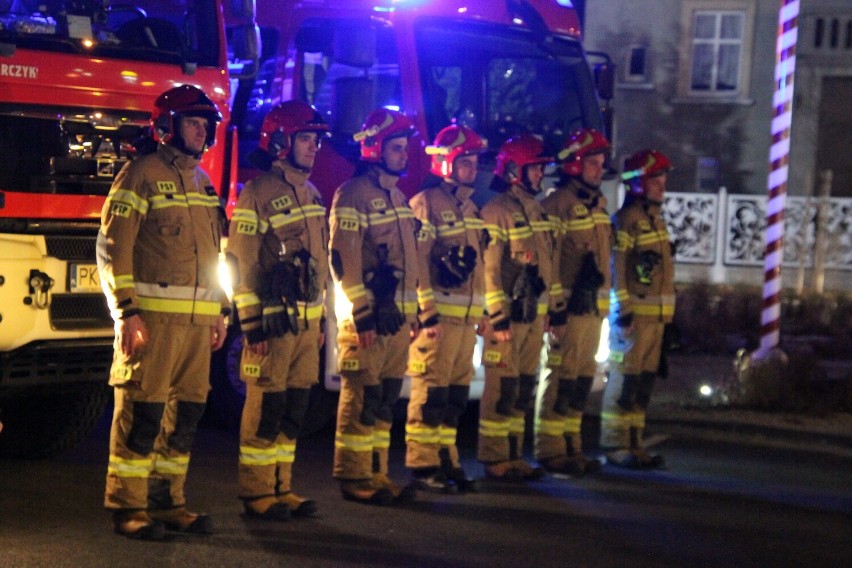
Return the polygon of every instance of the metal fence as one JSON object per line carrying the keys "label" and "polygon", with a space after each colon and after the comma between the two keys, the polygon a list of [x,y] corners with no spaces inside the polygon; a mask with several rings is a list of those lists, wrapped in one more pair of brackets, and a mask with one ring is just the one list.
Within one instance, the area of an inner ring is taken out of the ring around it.
{"label": "metal fence", "polygon": [[[720,254],[724,265],[752,267],[763,265],[767,196],[728,194],[724,187],[716,194],[667,192],[664,207],[668,227],[676,247],[676,262],[712,265],[717,263]],[[811,267],[819,256],[825,269],[840,270],[852,270],[852,198],[812,198],[787,196],[786,203],[783,265],[793,267]]]}

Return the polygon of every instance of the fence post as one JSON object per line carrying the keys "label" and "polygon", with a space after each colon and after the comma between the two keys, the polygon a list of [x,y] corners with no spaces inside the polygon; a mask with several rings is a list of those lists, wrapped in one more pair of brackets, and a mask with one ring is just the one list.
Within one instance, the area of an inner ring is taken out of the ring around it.
{"label": "fence post", "polygon": [[727,211],[728,191],[724,185],[719,188],[717,199],[717,215],[715,241],[715,250],[714,261],[711,271],[711,281],[714,285],[727,282],[724,260],[728,235],[727,232]]}
{"label": "fence post", "polygon": [[820,173],[820,184],[816,217],[815,218],[815,237],[814,270],[813,274],[814,280],[814,292],[818,294],[822,294],[824,290],[825,264],[828,224],[828,207],[833,181],[833,172],[830,168]]}

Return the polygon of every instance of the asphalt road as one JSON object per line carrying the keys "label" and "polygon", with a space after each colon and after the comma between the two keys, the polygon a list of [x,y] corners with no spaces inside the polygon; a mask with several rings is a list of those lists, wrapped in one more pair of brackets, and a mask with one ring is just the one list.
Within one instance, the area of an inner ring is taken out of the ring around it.
{"label": "asphalt road", "polygon": [[[667,471],[631,472],[605,467],[601,474],[576,480],[551,478],[525,486],[490,484],[478,495],[419,495],[419,500],[403,507],[377,508],[343,501],[330,475],[333,432],[328,430],[299,443],[294,489],[319,501],[320,516],[275,525],[244,518],[235,495],[237,442],[235,433],[209,429],[199,431],[188,482],[190,506],[213,514],[217,533],[208,537],[177,535],[166,543],[137,542],[112,534],[110,517],[101,507],[107,456],[107,424],[105,419],[82,447],[49,461],[0,461],[0,567],[57,566],[289,566],[450,567],[703,566],[849,566],[852,555],[852,461],[845,457],[669,437],[657,446],[670,463]],[[392,451],[393,473],[401,477],[402,448],[397,440]],[[470,447],[462,449],[468,467],[480,472]]]}

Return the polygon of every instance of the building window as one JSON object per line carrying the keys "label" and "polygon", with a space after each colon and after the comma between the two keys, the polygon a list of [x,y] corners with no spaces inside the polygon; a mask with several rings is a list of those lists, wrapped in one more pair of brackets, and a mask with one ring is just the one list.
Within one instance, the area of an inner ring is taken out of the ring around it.
{"label": "building window", "polygon": [[683,3],[681,47],[684,64],[679,71],[678,91],[681,96],[722,100],[747,97],[750,68],[752,34],[754,15],[754,3],[737,0],[687,0]]}
{"label": "building window", "polygon": [[625,64],[625,81],[631,83],[644,83],[648,82],[648,49],[644,46],[635,45],[628,48]]}
{"label": "building window", "polygon": [[731,93],[736,91],[739,83],[742,48],[744,14],[740,12],[718,12],[700,11],[695,13],[693,29],[692,69],[690,89],[694,91]]}

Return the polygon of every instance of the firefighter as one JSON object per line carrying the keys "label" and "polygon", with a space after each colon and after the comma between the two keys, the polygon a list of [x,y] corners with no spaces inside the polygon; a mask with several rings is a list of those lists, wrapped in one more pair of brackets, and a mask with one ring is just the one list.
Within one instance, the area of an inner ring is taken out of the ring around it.
{"label": "firefighter", "polygon": [[487,148],[487,142],[467,126],[450,125],[439,132],[432,146],[425,149],[432,156],[430,172],[442,180],[439,185],[425,189],[410,199],[411,208],[422,224],[418,237],[418,257],[421,262],[418,289],[421,304],[434,303],[442,328],[440,336],[428,329],[418,334],[409,349],[409,375],[412,381],[406,428],[406,466],[412,469],[416,486],[422,490],[447,493],[478,491],[478,482],[467,475],[461,466],[456,441],[459,418],[466,408],[474,370],[472,361],[477,329],[483,330],[483,224],[477,207],[471,200],[478,167],[478,155]]}
{"label": "firefighter", "polygon": [[622,177],[630,186],[623,206],[613,218],[616,240],[613,250],[613,310],[611,315],[610,356],[612,371],[605,389],[601,417],[601,446],[607,450],[608,463],[631,468],[657,468],[665,466],[663,456],[648,453],[642,443],[646,411],[659,368],[665,324],[672,320],[675,307],[673,253],[662,212],[667,173],[673,168],[667,157],[656,150],[643,150],[627,158]]}
{"label": "firefighter", "polygon": [[212,533],[211,517],[186,509],[184,487],[196,426],[203,413],[209,388],[210,349],[219,349],[225,340],[225,317],[229,314],[228,301],[218,282],[218,258],[224,215],[211,180],[198,164],[202,154],[214,143],[216,125],[222,118],[215,104],[198,88],[184,84],[166,91],[155,102],[151,120],[157,150],[127,164],[117,175],[103,209],[97,247],[100,276],[115,323],[115,353],[109,377],[115,396],[104,506],[113,512],[115,532],[136,539],[163,540],[165,529],[191,533]]}
{"label": "firefighter", "polygon": [[535,197],[541,188],[544,164],[553,160],[544,154],[544,142],[531,135],[520,135],[505,142],[498,153],[493,188],[503,192],[482,208],[482,216],[490,239],[484,253],[485,302],[490,321],[484,336],[483,364],[485,368],[485,385],[480,407],[478,459],[485,464],[486,477],[499,480],[516,481],[540,479],[544,474],[543,468],[530,466],[523,458],[525,418],[535,399],[536,381],[544,333],[547,328],[555,335],[560,335],[566,317],[564,295],[549,295],[555,271],[554,234],[551,222]]}
{"label": "firefighter", "polygon": [[606,208],[606,198],[601,194],[605,157],[611,146],[605,136],[594,129],[584,128],[573,132],[558,155],[562,167],[559,186],[541,202],[550,219],[558,226],[557,249],[560,270],[551,288],[554,293],[565,293],[568,313],[566,329],[560,341],[552,342],[549,347],[547,369],[536,405],[535,458],[548,471],[578,476],[600,469],[600,462],[583,457],[581,440],[581,421],[597,367],[595,357],[601,333],[602,318],[607,316],[609,307],[611,224]]}
{"label": "firefighter", "polygon": [[273,107],[263,120],[258,148],[249,157],[264,172],[244,186],[237,202],[229,230],[228,257],[236,266],[235,301],[244,338],[239,377],[246,383],[246,400],[241,421],[238,477],[239,493],[246,515],[269,520],[286,520],[292,516],[311,516],[317,512],[315,501],[301,497],[290,489],[297,442],[308,408],[310,390],[319,378],[319,351],[325,339],[322,326],[325,286],[328,276],[327,228],[324,205],[315,186],[308,179],[322,141],[329,133],[328,125],[314,108],[300,101],[289,101]]}
{"label": "firefighter", "polygon": [[[416,220],[397,184],[407,165],[409,138],[416,132],[410,118],[397,111],[380,108],[370,113],[354,139],[360,143],[360,162],[354,177],[336,189],[331,210],[331,242],[330,261],[334,278],[344,297],[337,296],[338,336],[338,366],[341,376],[341,389],[338,409],[333,474],[340,482],[343,497],[358,502],[382,505],[413,500],[415,491],[412,485],[401,486],[388,478],[388,454],[394,405],[399,397],[406,368],[410,332],[418,322],[417,286]],[[423,306],[420,316],[425,327],[434,324],[435,305]]]}

